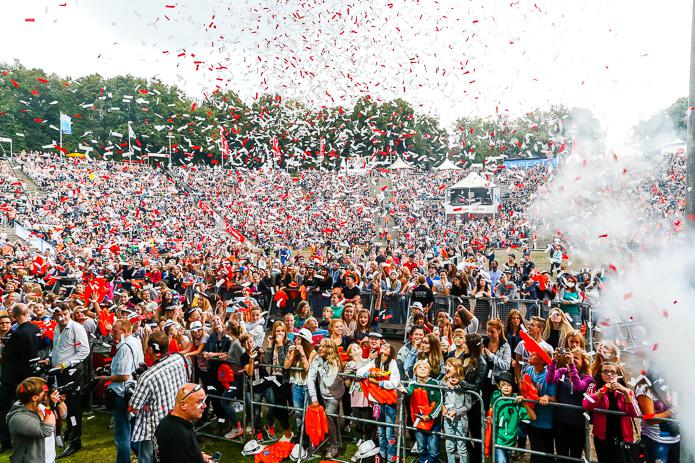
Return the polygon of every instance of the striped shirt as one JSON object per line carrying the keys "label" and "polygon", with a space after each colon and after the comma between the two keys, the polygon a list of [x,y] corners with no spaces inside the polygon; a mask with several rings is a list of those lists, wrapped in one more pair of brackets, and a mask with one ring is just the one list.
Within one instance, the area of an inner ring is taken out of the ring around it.
{"label": "striped shirt", "polygon": [[152,440],[157,426],[162,418],[166,416],[174,407],[177,392],[185,383],[189,382],[191,367],[189,360],[178,354],[173,354],[164,358],[152,366],[140,377],[129,405],[134,409],[138,410],[133,428],[131,441],[136,442]]}

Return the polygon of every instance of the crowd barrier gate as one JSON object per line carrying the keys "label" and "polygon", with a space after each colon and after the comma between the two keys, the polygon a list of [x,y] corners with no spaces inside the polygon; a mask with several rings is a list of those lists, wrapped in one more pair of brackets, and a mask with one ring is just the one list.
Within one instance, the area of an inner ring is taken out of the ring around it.
{"label": "crowd barrier gate", "polygon": [[[497,421],[495,416],[492,416],[491,425],[492,432],[491,453],[491,463],[495,463],[495,448],[525,453],[532,455],[536,455],[564,461],[568,461],[582,463],[601,463],[591,460],[591,441],[592,443],[590,415],[585,411],[583,407],[574,405],[554,402],[549,402],[547,406],[577,410],[583,413],[585,424],[585,437],[584,458],[578,458],[546,453],[524,448],[499,445],[496,443],[497,433]],[[628,415],[624,412],[602,409],[594,409],[591,413],[602,413],[623,416]],[[496,404],[503,401],[516,402],[516,397],[499,397],[492,405],[493,410]],[[655,418],[654,421],[675,422],[679,420],[668,418]],[[529,400],[525,399],[521,402],[540,404],[538,400]],[[642,419],[639,415],[630,419]]]}

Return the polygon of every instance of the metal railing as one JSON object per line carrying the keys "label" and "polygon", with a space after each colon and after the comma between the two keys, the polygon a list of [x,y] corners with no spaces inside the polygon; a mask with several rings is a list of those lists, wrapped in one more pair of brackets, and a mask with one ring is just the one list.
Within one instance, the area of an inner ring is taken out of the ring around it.
{"label": "metal railing", "polygon": [[[498,422],[497,417],[493,415],[491,421],[491,463],[495,463],[495,449],[500,449],[547,457],[554,459],[582,463],[601,463],[591,460],[591,417],[587,411],[583,407],[576,405],[554,402],[548,402],[546,406],[575,410],[582,413],[585,424],[585,433],[584,458],[577,458],[518,447],[497,444],[497,434]],[[604,409],[592,409],[591,413],[599,413],[623,416],[629,416],[626,412]],[[500,397],[491,405],[494,412],[498,403],[505,401],[516,403],[516,397]],[[669,418],[654,418],[649,420],[678,423],[678,420]],[[540,401],[524,399],[521,402],[531,403],[540,405]],[[636,416],[629,419],[643,419],[642,417]]]}

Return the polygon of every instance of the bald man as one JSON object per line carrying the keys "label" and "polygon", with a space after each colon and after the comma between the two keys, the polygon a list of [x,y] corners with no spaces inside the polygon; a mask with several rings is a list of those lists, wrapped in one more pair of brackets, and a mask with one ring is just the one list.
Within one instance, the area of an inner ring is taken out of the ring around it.
{"label": "bald man", "polygon": [[206,407],[206,394],[201,384],[186,383],[180,388],[177,394],[173,411],[162,419],[156,429],[153,442],[155,458],[159,463],[206,463],[211,461],[211,456],[202,452],[194,435],[193,422],[200,419]]}

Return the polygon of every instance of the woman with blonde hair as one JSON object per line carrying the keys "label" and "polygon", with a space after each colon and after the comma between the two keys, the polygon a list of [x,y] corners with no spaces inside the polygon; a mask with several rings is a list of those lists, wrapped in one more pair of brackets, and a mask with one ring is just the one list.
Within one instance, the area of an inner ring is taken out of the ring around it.
{"label": "woman with blonde hair", "polygon": [[555,349],[559,346],[563,346],[565,344],[566,338],[569,334],[574,332],[575,330],[567,319],[564,312],[558,308],[553,308],[549,310],[548,322],[542,335],[542,338]]}
{"label": "woman with blonde hair", "polygon": [[560,347],[568,348],[572,350],[578,348],[586,351],[586,341],[582,333],[578,330],[574,330],[566,336],[564,344],[565,345],[561,344]]}
{"label": "woman with blonde hair", "polygon": [[[317,354],[311,364],[307,378],[307,389],[313,406],[319,405],[318,400],[318,391],[324,400],[324,407],[328,418],[329,430],[329,447],[325,458],[332,459],[338,455],[341,444],[340,428],[338,418],[340,403],[345,391],[345,384],[339,375],[340,367],[340,359],[336,345],[331,339],[323,338],[319,346]],[[319,390],[316,389],[317,379],[319,384]]]}
{"label": "woman with blonde hair", "polygon": [[596,352],[593,358],[593,361],[590,367],[590,373],[595,379],[600,372],[602,364],[607,362],[620,363],[620,351],[616,344],[608,340],[601,340],[596,347]]}

